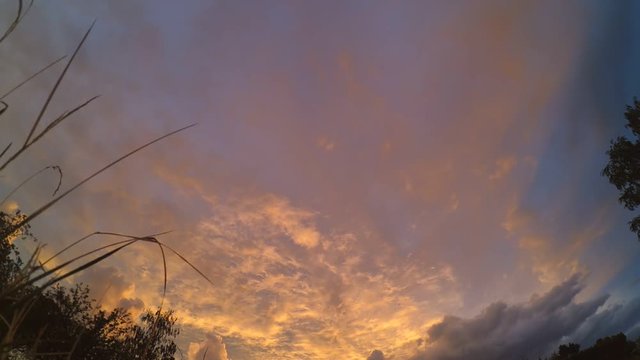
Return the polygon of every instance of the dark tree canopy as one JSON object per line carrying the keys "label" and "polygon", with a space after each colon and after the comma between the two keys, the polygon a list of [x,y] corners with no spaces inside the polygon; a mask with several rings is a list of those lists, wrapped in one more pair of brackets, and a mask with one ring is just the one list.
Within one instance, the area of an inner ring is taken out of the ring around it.
{"label": "dark tree canopy", "polygon": [[8,294],[5,290],[23,279],[25,266],[13,242],[21,238],[31,237],[29,227],[21,228],[17,234],[7,235],[7,230],[24,216],[19,213],[8,214],[0,211],[0,359],[12,358],[16,351],[35,359],[61,359],[70,360],[111,359],[132,360],[136,359],[163,360],[173,359],[178,349],[174,341],[179,332],[173,311],[147,311],[142,315],[139,324],[132,320],[130,313],[123,309],[117,308],[111,311],[103,310],[89,295],[89,287],[80,284],[70,288],[57,286],[46,289],[40,289],[33,285],[21,287],[20,291]]}
{"label": "dark tree canopy", "polygon": [[[624,136],[617,137],[611,144],[607,154],[609,157],[609,162],[601,173],[608,178],[610,183],[614,185],[620,192],[618,200],[629,210],[635,210],[640,204],[640,103],[635,97],[633,106],[627,106],[624,115],[627,121],[626,127],[631,131],[633,136],[631,140]],[[640,216],[636,216],[629,222],[630,228],[640,238]]]}
{"label": "dark tree canopy", "polygon": [[592,346],[584,350],[580,350],[580,345],[571,343],[559,346],[558,352],[554,353],[548,360],[636,360],[640,359],[640,343],[637,341],[633,342],[628,340],[622,332],[617,335],[601,338]]}

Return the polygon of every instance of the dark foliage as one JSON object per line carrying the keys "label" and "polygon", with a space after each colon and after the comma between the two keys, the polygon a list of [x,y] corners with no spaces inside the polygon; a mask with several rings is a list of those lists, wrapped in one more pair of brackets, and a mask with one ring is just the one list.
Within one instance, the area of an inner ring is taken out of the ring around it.
{"label": "dark foliage", "polygon": [[25,216],[18,211],[14,214],[8,214],[0,211],[0,239],[3,239],[0,243],[0,289],[4,288],[10,283],[15,281],[23,264],[19,256],[19,252],[12,242],[18,238],[33,238],[28,224],[24,226],[13,234],[7,234],[9,227],[25,218]]}
{"label": "dark foliage", "polygon": [[[20,258],[16,247],[10,239],[30,237],[29,227],[25,227],[16,235],[9,236],[2,234],[0,245],[0,359],[6,358],[9,352],[21,351],[36,359],[119,359],[127,360],[142,359],[172,359],[178,349],[174,341],[179,332],[172,311],[148,311],[143,315],[139,324],[132,321],[131,316],[126,310],[117,308],[112,311],[101,309],[89,295],[89,288],[81,284],[68,288],[58,285],[43,291],[35,286],[29,286],[8,295],[3,295],[5,289],[25,276],[25,265]],[[8,214],[0,212],[0,232],[9,228],[23,217],[20,213]]]}
{"label": "dark foliage", "polygon": [[640,344],[638,341],[634,342],[628,341],[626,337],[622,332],[616,335],[599,339],[592,347],[585,349],[581,351],[579,345],[570,343],[565,345],[560,345],[558,352],[553,354],[548,360],[640,360]]}
{"label": "dark foliage", "polygon": [[[609,150],[606,152],[609,157],[609,162],[601,173],[608,178],[610,183],[614,185],[620,192],[618,200],[629,210],[635,210],[640,204],[640,102],[634,98],[633,106],[627,106],[626,111],[624,115],[627,121],[626,127],[631,131],[633,136],[631,140],[624,136],[621,136],[612,141]],[[630,228],[640,238],[640,216],[636,216],[629,222]]]}
{"label": "dark foliage", "polygon": [[177,347],[173,340],[180,332],[175,327],[176,318],[173,316],[171,311],[163,312],[159,310],[155,312],[147,311],[142,317],[142,324],[131,329],[123,344],[125,351],[130,356],[126,359],[155,359],[170,360],[174,359],[173,355],[177,352]]}

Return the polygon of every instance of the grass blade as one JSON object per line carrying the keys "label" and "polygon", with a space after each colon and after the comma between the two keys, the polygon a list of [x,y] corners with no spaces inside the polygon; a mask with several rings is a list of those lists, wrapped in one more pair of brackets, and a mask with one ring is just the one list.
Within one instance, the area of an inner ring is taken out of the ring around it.
{"label": "grass blade", "polygon": [[[32,284],[36,281],[43,278],[80,259],[113,246],[118,246],[117,248],[106,253],[72,270],[65,274],[52,279],[40,288],[45,288],[54,284],[74,274],[84,270],[104,260],[124,248],[138,241],[146,241],[160,244],[159,242],[154,236],[146,236],[144,237],[130,237],[130,239],[124,240],[97,248],[76,257],[54,268],[49,270],[35,278],[30,279],[29,283]],[[165,288],[166,286],[166,275],[165,277]]]}
{"label": "grass blade", "polygon": [[108,258],[124,248],[136,242],[138,240],[136,239],[129,241],[118,247],[74,269],[70,271],[65,274],[52,279],[40,287],[44,289],[64,279],[88,268]]}
{"label": "grass blade", "polygon": [[60,176],[56,190],[60,187],[62,174],[59,166],[48,166],[44,168],[31,175],[12,190],[0,201],[0,207],[5,204],[6,201],[21,188],[34,178],[36,177],[45,171],[49,169],[53,169],[55,170],[57,169],[60,175]]}
{"label": "grass blade", "polygon": [[113,166],[147,147],[168,137],[192,127],[197,124],[191,124],[163,135],[138,147],[113,161],[90,175],[44,205],[37,209],[37,210],[20,222],[12,226],[7,233],[11,234],[37,217],[59,201],[92,179]]}
{"label": "grass blade", "polygon": [[12,145],[12,143],[9,143],[3,150],[0,154],[0,157],[1,159],[3,155],[4,157],[4,155],[9,149]]}
{"label": "grass blade", "polygon": [[31,80],[47,70],[58,63],[59,62],[66,58],[66,56],[63,56],[59,58],[50,63],[46,66],[30,76],[12,88],[0,97],[0,100],[2,100],[21,87],[27,83]]}
{"label": "grass blade", "polygon": [[10,25],[3,35],[0,38],[0,42],[4,41],[15,29],[19,23],[22,17],[23,7],[23,0],[19,0],[18,2],[18,6],[17,13],[15,18]]}
{"label": "grass blade", "polygon": [[58,175],[58,183],[52,194],[52,198],[53,197],[56,195],[60,188],[62,184],[63,174],[61,167],[56,165],[57,166],[52,166],[52,169],[57,171]]}
{"label": "grass blade", "polygon": [[73,62],[80,49],[86,40],[88,36],[95,24],[95,19],[94,21],[86,32],[73,53],[57,80],[50,92],[37,117],[33,124],[29,133],[24,143],[24,147],[29,143],[36,129],[48,107],[53,97],[66,74],[70,66]]}
{"label": "grass blade", "polygon": [[15,153],[0,167],[0,171],[2,170],[25,151],[32,145],[39,140],[51,130],[58,125],[67,118],[87,105],[100,96],[94,96],[88,100],[72,109],[73,110],[66,111],[54,120],[40,133],[31,141],[25,144]]}
{"label": "grass blade", "polygon": [[[78,259],[89,255],[103,249],[119,245],[118,247],[92,260],[91,260],[64,274],[49,280],[44,284],[38,287],[37,291],[31,291],[21,299],[17,300],[17,303],[22,303],[28,298],[36,296],[50,286],[92,266],[108,258],[124,248],[138,241],[138,239],[133,239],[129,240],[125,240],[96,249],[70,261],[72,262]],[[41,275],[36,278],[30,279],[23,287],[31,285],[36,281],[43,278],[60,269],[56,267],[57,269],[47,271],[44,277]],[[12,290],[2,293],[1,296],[5,297],[20,289],[12,289]]]}
{"label": "grass blade", "polygon": [[43,131],[33,138],[31,142],[26,145],[27,147],[38,141],[40,139],[48,132],[54,128],[67,118],[72,115],[76,112],[88,105],[93,101],[100,97],[99,95],[94,96],[83,103],[68,111],[66,111],[50,123]]}
{"label": "grass blade", "polygon": [[30,285],[40,280],[45,278],[63,268],[79,260],[88,256],[109,248],[115,246],[134,241],[140,240],[136,238],[129,238],[129,239],[116,242],[111,244],[105,245],[84,253],[50,269],[46,270],[43,269],[43,273],[32,278],[30,278],[26,285]]}
{"label": "grass blade", "polygon": [[130,239],[138,238],[139,239],[153,238],[170,233],[172,231],[167,231],[150,235],[146,237],[138,237],[119,233],[111,232],[104,232],[96,231],[81,238],[75,241],[58,252],[42,263],[42,267],[53,259],[59,256],[63,253],[82,242],[87,239],[93,236],[98,235],[106,235],[111,236],[122,237]]}
{"label": "grass blade", "polygon": [[183,261],[187,264],[201,276],[208,282],[213,286],[215,286],[213,282],[203,273],[195,266],[179,253],[178,252],[167,245],[165,244],[161,244],[168,249],[176,255]]}
{"label": "grass blade", "polygon": [[162,303],[163,305],[166,296],[167,280],[167,266],[165,253],[163,247],[163,246],[160,242],[156,240],[161,252],[163,263],[163,270],[164,274],[163,285],[163,290],[161,303],[160,308],[162,308]]}
{"label": "grass blade", "polygon": [[43,267],[52,260],[60,255],[69,249],[83,241],[90,237],[98,234],[98,232],[94,232],[83,237],[78,240],[75,241],[71,244],[67,246],[40,264]]}

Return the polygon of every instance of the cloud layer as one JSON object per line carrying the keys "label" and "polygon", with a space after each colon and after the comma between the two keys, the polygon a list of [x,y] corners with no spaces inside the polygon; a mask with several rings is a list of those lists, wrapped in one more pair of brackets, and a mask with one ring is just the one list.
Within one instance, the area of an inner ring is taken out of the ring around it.
{"label": "cloud layer", "polygon": [[[58,56],[71,51],[94,17],[99,20],[43,121],[97,92],[104,96],[61,127],[0,177],[0,191],[5,194],[40,167],[56,164],[64,169],[63,188],[150,138],[192,122],[200,123],[193,131],[166,140],[95,179],[34,223],[34,231],[55,250],[95,230],[145,235],[173,230],[161,239],[181,253],[213,281],[213,287],[175,256],[170,258],[167,303],[178,311],[184,329],[181,344],[189,356],[239,360],[270,359],[458,359],[471,352],[481,358],[501,359],[513,354],[544,354],[559,338],[588,342],[608,332],[634,329],[638,309],[635,265],[640,259],[639,249],[626,232],[625,215],[616,206],[614,192],[599,175],[608,141],[623,128],[620,117],[625,102],[640,93],[639,52],[627,46],[640,32],[635,2],[562,1],[406,2],[371,1],[365,6],[347,2],[179,2],[62,0],[37,4],[11,39],[0,47],[0,87],[7,89]],[[163,266],[156,248],[140,245],[75,279],[90,283],[106,306],[125,306],[135,311],[159,304]],[[0,147],[12,141],[19,143],[60,68],[55,68],[8,98],[10,109],[0,120]],[[48,199],[55,182],[45,175],[21,190],[11,201],[27,213]],[[111,240],[97,236],[77,249],[77,253]]]}
{"label": "cloud layer", "polygon": [[[249,356],[267,359],[288,359],[338,357],[359,360],[367,350],[378,344],[393,348],[401,346],[409,339],[419,337],[419,329],[438,315],[431,309],[454,305],[459,302],[454,275],[447,265],[425,269],[410,261],[403,264],[392,264],[393,258],[371,253],[361,235],[323,232],[318,238],[317,246],[311,248],[295,239],[299,235],[288,228],[305,228],[310,232],[318,232],[314,219],[298,216],[306,212],[273,195],[216,207],[218,216],[201,224],[193,248],[186,254],[215,284],[213,288],[177,280],[171,287],[169,299],[176,309],[194,309],[188,312],[179,310],[179,315],[185,324],[214,331],[226,339],[234,338],[246,347],[259,345],[260,351]],[[193,276],[189,268],[183,268],[177,278],[186,279]],[[216,261],[210,261],[210,254],[216,254]]]}
{"label": "cloud layer", "polygon": [[496,302],[486,307],[479,315],[467,319],[454,316],[447,316],[440,322],[429,327],[423,347],[412,359],[454,360],[461,359],[490,359],[501,360],[548,356],[560,343],[575,342],[591,346],[596,339],[588,333],[596,328],[600,335],[623,331],[629,331],[639,324],[635,315],[640,309],[638,301],[610,306],[604,306],[609,296],[604,295],[582,302],[576,301],[576,297],[584,288],[584,281],[580,275],[575,275],[541,296],[533,295],[530,300],[524,303],[510,305],[502,302]]}
{"label": "cloud layer", "polygon": [[533,298],[525,304],[510,305],[500,302],[494,303],[485,308],[480,315],[470,319],[448,316],[428,329],[427,333],[426,350],[421,354],[412,359],[433,359],[438,360],[451,359],[488,359],[503,360],[546,355],[559,340],[575,331],[605,303],[607,296],[600,297],[583,303],[574,302],[575,297],[581,289],[578,276],[574,276],[565,282],[555,287],[543,296]]}

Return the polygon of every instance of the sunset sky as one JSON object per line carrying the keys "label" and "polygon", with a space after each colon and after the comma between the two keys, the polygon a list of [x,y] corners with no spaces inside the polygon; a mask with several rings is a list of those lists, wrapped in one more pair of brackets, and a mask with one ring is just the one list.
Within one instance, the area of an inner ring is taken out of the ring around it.
{"label": "sunset sky", "polygon": [[[32,229],[50,253],[95,230],[141,235],[173,231],[159,238],[187,258],[213,281],[212,286],[176,256],[170,256],[166,305],[176,310],[182,330],[179,341],[186,359],[200,359],[207,346],[207,360],[300,359],[383,360],[510,359],[548,355],[560,342],[592,343],[598,337],[623,331],[640,337],[640,244],[626,225],[633,215],[617,203],[617,191],[601,174],[610,140],[625,133],[623,110],[640,92],[640,2],[632,0],[336,1],[147,1],[39,0],[14,34],[0,45],[0,94],[58,57],[71,53],[95,18],[97,23],[53,100],[44,122],[97,94],[101,98],[57,128],[2,174],[0,192],[2,196],[30,175],[48,164],[62,166],[64,189],[138,145],[186,124],[199,125],[157,144],[107,171],[34,221]],[[140,244],[72,279],[88,283],[106,308],[123,306],[135,312],[161,304],[162,262],[157,246]],[[0,120],[0,149],[11,141],[22,142],[45,97],[64,65],[59,64],[6,99],[11,109]],[[49,172],[17,193],[4,207],[30,212],[49,199],[58,179]],[[12,0],[0,2],[0,24],[7,24],[16,9]],[[75,253],[115,240],[96,237]],[[19,245],[33,251],[33,243]]]}

